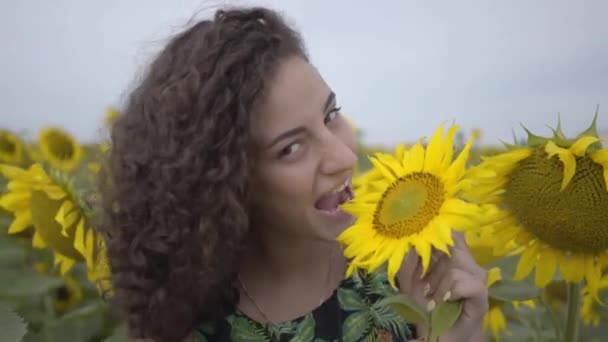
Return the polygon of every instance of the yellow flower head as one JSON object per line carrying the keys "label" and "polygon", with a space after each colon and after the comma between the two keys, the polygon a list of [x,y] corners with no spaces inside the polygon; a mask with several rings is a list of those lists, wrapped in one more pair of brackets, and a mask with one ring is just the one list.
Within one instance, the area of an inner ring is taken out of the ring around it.
{"label": "yellow flower head", "polygon": [[42,130],[39,136],[38,143],[43,158],[49,162],[55,168],[65,171],[71,171],[79,164],[84,154],[83,148],[79,145],[73,137],[66,132],[58,128],[47,128]]}
{"label": "yellow flower head", "polygon": [[109,107],[106,111],[104,118],[104,122],[106,126],[111,127],[118,119],[120,115],[120,112],[114,108],[113,107]]}
{"label": "yellow flower head", "polygon": [[338,241],[346,246],[344,255],[352,260],[347,272],[348,277],[357,267],[373,271],[388,260],[388,274],[390,283],[394,286],[394,278],[408,249],[413,246],[422,259],[423,273],[428,270],[432,247],[450,254],[448,247],[453,245],[452,228],[467,229],[475,225],[480,210],[478,206],[459,199],[456,194],[468,183],[463,179],[467,156],[472,143],[472,138],[454,161],[453,159],[453,140],[458,128],[454,126],[450,128],[445,136],[443,124],[435,132],[425,149],[420,141],[409,150],[401,149],[401,157],[377,152],[370,160],[377,174],[367,185],[355,191],[355,199],[342,205],[343,209],[358,218],[356,223],[338,236]]}
{"label": "yellow flower head", "polygon": [[34,227],[33,246],[37,248],[49,248],[54,252],[56,264],[64,275],[78,261],[84,260],[87,265],[95,265],[97,261],[95,252],[100,243],[100,239],[91,227],[85,204],[76,196],[69,179],[61,173],[53,170],[46,171],[41,165],[36,163],[27,170],[7,165],[0,165],[0,174],[4,175],[9,181],[7,186],[8,192],[0,197],[0,206],[13,214],[14,218],[8,230],[9,235],[19,233],[30,227]]}
{"label": "yellow flower head", "polygon": [[0,129],[0,163],[6,163],[16,165],[22,163],[24,156],[24,146],[21,140],[12,132]]}
{"label": "yellow flower head", "polygon": [[596,133],[595,118],[590,128],[572,140],[566,139],[558,126],[553,138],[545,138],[534,135],[528,131],[528,147],[511,147],[511,151],[487,158],[478,166],[470,169],[467,174],[476,181],[466,194],[467,198],[483,203],[494,203],[498,210],[487,220],[494,226],[497,253],[503,254],[515,251],[521,253],[514,278],[521,281],[535,269],[535,281],[538,287],[544,287],[552,281],[559,266],[563,279],[569,282],[580,282],[585,279],[592,288],[597,288],[603,269],[608,263],[608,150],[602,148]]}

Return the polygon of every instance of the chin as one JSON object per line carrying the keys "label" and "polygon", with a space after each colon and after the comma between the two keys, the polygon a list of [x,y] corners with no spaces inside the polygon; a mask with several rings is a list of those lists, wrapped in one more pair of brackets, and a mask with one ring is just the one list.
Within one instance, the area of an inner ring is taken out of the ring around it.
{"label": "chin", "polygon": [[320,228],[317,235],[324,240],[331,241],[335,241],[339,235],[352,225],[355,221],[354,217],[351,216],[347,218],[345,217],[340,220],[332,222],[327,222],[327,220],[321,220],[321,222],[315,226]]}

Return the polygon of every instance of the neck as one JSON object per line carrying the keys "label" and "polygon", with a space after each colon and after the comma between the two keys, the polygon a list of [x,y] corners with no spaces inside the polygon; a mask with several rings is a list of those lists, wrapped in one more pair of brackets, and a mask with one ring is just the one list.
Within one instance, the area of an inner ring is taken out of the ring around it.
{"label": "neck", "polygon": [[336,261],[340,256],[339,247],[337,242],[290,236],[273,231],[268,233],[258,233],[252,238],[250,247],[246,255],[245,268],[265,273],[279,281],[319,281],[319,275],[325,276],[332,258]]}

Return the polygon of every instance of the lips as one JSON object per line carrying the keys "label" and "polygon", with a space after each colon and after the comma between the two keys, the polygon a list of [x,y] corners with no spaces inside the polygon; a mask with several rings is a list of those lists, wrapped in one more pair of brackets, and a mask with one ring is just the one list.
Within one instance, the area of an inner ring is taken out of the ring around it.
{"label": "lips", "polygon": [[349,179],[332,191],[324,195],[318,199],[315,203],[315,208],[324,211],[330,212],[334,212],[339,211],[340,205],[353,199],[354,195],[351,184]]}

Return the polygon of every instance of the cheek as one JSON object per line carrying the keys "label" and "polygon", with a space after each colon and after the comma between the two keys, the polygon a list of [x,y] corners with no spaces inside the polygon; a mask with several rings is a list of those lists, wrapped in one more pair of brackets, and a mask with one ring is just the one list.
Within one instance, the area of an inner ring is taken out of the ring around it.
{"label": "cheek", "polygon": [[296,209],[304,203],[309,202],[312,195],[313,181],[314,171],[309,168],[306,163],[295,163],[290,165],[280,165],[273,169],[266,170],[264,176],[259,178],[255,190],[254,198],[260,203],[264,203],[264,206],[270,209],[279,207],[283,210],[290,208]]}

